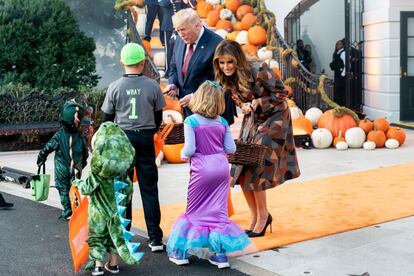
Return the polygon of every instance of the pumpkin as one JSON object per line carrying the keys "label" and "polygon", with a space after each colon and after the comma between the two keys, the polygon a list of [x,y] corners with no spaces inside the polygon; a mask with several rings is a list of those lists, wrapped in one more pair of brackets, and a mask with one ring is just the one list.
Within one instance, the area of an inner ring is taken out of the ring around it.
{"label": "pumpkin", "polygon": [[162,45],[161,41],[159,37],[152,37],[150,43],[151,47],[162,47]]}
{"label": "pumpkin", "polygon": [[312,143],[315,148],[323,149],[326,148],[330,147],[333,138],[331,132],[327,129],[323,128],[319,128],[315,130],[314,130],[311,136]]}
{"label": "pumpkin", "polygon": [[244,16],[245,15],[249,13],[253,13],[253,11],[254,11],[252,6],[248,5],[242,5],[239,7],[238,8],[236,12],[236,18],[241,21]]}
{"label": "pumpkin", "polygon": [[372,141],[368,141],[363,144],[363,148],[366,150],[373,150],[377,147],[376,146],[375,142]]}
{"label": "pumpkin", "polygon": [[157,67],[161,67],[165,66],[166,57],[165,56],[165,52],[163,51],[159,52],[158,52],[154,54],[153,59],[154,63]]}
{"label": "pumpkin", "polygon": [[[271,60],[273,57],[273,53],[272,51],[267,49],[266,47],[263,47],[259,49],[257,53],[259,60],[264,61]],[[248,34],[249,36],[249,31]]]}
{"label": "pumpkin", "polygon": [[278,61],[277,61],[274,59],[268,59],[267,61],[266,59],[266,63],[270,66],[269,67],[273,69],[274,68],[275,68],[279,69],[279,65]]}
{"label": "pumpkin", "polygon": [[220,4],[221,2],[221,0],[206,0],[206,2],[207,2],[213,5],[213,6],[216,5]]}
{"label": "pumpkin", "polygon": [[292,66],[296,68],[300,67],[299,66],[299,62],[297,61],[299,60],[293,59],[291,61]]}
{"label": "pumpkin", "polygon": [[236,31],[242,31],[242,29],[241,22],[239,21],[237,21],[233,23],[233,30]]}
{"label": "pumpkin", "polygon": [[391,139],[393,138],[389,139],[385,142],[385,147],[390,149],[394,149],[398,148],[400,144],[399,143],[396,139]]}
{"label": "pumpkin", "polygon": [[227,31],[228,32],[234,31],[233,30],[233,26],[231,22],[227,20],[220,19],[220,21],[219,19],[216,25],[216,29],[223,29]]}
{"label": "pumpkin", "polygon": [[376,148],[380,148],[384,147],[385,143],[387,139],[385,134],[382,130],[378,130],[374,129],[368,133],[367,140],[373,141],[376,145]]}
{"label": "pumpkin", "polygon": [[292,121],[292,127],[297,129],[301,129],[305,131],[307,134],[311,135],[313,131],[313,129],[312,122],[304,117],[302,117]]}
{"label": "pumpkin", "polygon": [[389,128],[389,122],[384,118],[378,118],[374,120],[374,129],[380,130],[384,132],[384,133],[388,133],[387,132]]}
{"label": "pumpkin", "polygon": [[345,114],[341,117],[335,117],[333,113],[333,110],[331,109],[322,114],[318,122],[318,128],[324,128],[329,129],[334,137],[338,136],[340,129],[342,133],[346,133],[346,130],[350,128],[358,126],[357,125],[357,123],[351,115],[347,114]]}
{"label": "pumpkin", "polygon": [[367,118],[364,119],[359,122],[359,127],[363,129],[367,135],[371,130],[375,129],[374,128],[374,123]]}
{"label": "pumpkin", "polygon": [[166,95],[167,96],[164,96],[166,102],[166,106],[163,109],[163,111],[168,110],[173,110],[181,113],[182,111],[181,106],[178,100],[173,99]]}
{"label": "pumpkin", "polygon": [[164,110],[162,114],[163,119],[162,119],[165,124],[170,123],[182,123],[183,121],[183,117],[181,113],[175,110]]}
{"label": "pumpkin", "polygon": [[175,144],[167,145],[168,144],[164,145],[163,150],[165,159],[170,163],[183,163],[185,162],[181,160],[181,150],[183,149],[184,145],[185,144]]}
{"label": "pumpkin", "polygon": [[204,2],[198,2],[196,7],[197,13],[200,18],[206,18],[208,14],[213,8],[213,7],[210,3],[206,2],[202,1]]}
{"label": "pumpkin", "polygon": [[224,7],[223,5],[216,5],[215,8],[215,10],[220,11],[225,8]]}
{"label": "pumpkin", "polygon": [[249,30],[252,25],[257,21],[257,17],[252,13],[248,13],[242,18],[241,23],[242,29],[247,31],[248,30]]}
{"label": "pumpkin", "polygon": [[241,31],[237,34],[236,38],[236,42],[237,42],[241,45],[243,45],[248,44],[247,35],[247,31]]}
{"label": "pumpkin", "polygon": [[359,127],[352,127],[354,128],[349,128],[345,133],[345,139],[348,144],[350,148],[361,148],[366,140],[366,135],[363,129]]}
{"label": "pumpkin", "polygon": [[[287,97],[291,97],[293,93],[292,87],[288,85],[284,85],[284,86],[287,91]],[[276,75],[278,76],[277,73]]]}
{"label": "pumpkin", "polygon": [[[316,107],[313,107],[309,109],[305,112],[305,117],[311,121],[314,127],[316,127],[320,118],[321,117],[323,113],[320,109]],[[286,88],[286,85],[285,86]]]}
{"label": "pumpkin", "polygon": [[239,8],[241,4],[241,0],[225,0],[225,3],[224,4],[226,8],[230,10],[234,13],[236,13],[237,9]]}
{"label": "pumpkin", "polygon": [[227,20],[231,21],[233,17],[233,12],[228,9],[222,9],[220,12],[220,19]]}
{"label": "pumpkin", "polygon": [[332,143],[335,148],[337,146],[335,145],[339,142],[346,142],[345,137],[342,136],[342,132],[340,130],[339,136],[338,136],[333,139],[333,143]]}
{"label": "pumpkin", "polygon": [[291,118],[293,120],[300,119],[298,118],[303,117],[303,114],[300,108],[296,106],[290,108]]}
{"label": "pumpkin", "polygon": [[278,69],[280,68],[275,67],[271,67],[271,68],[277,76],[281,79],[282,79],[282,74],[280,70]]}
{"label": "pumpkin", "polygon": [[164,156],[163,151],[160,151],[156,158],[155,162],[158,168],[159,166],[160,168],[163,158],[164,160]]}
{"label": "pumpkin", "polygon": [[344,150],[347,150],[348,149],[348,145],[345,141],[341,141],[337,143],[335,147],[337,150],[342,150],[340,151]]}
{"label": "pumpkin", "polygon": [[226,30],[222,29],[218,29],[214,32],[224,39],[227,37],[228,33]]}
{"label": "pumpkin", "polygon": [[237,36],[239,32],[240,31],[234,31],[230,33],[228,33],[228,36],[227,34],[226,39],[235,41]]}
{"label": "pumpkin", "polygon": [[148,56],[152,57],[151,49],[151,45],[149,41],[145,40],[142,40],[143,42],[144,47],[148,55]]}
{"label": "pumpkin", "polygon": [[390,127],[386,134],[387,138],[390,139],[395,139],[399,142],[399,146],[400,146],[405,142],[406,136],[406,135],[403,129],[396,127]]}
{"label": "pumpkin", "polygon": [[267,36],[266,30],[261,26],[254,26],[248,29],[248,40],[250,44],[258,46],[262,45],[266,42]]}
{"label": "pumpkin", "polygon": [[296,106],[296,102],[295,104],[294,100],[290,99],[288,99],[288,106],[291,108]]}
{"label": "pumpkin", "polygon": [[207,16],[207,22],[206,22],[209,27],[215,27],[217,24],[220,18],[220,12],[216,10],[213,10],[209,12]]}
{"label": "pumpkin", "polygon": [[242,48],[243,52],[247,55],[246,56],[252,55],[256,56],[257,52],[257,47],[253,45],[247,44],[243,45],[242,44]]}

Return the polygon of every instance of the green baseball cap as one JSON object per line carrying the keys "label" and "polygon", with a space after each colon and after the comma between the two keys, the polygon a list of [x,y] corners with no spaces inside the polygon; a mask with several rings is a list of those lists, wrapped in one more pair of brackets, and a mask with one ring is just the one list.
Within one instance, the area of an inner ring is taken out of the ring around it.
{"label": "green baseball cap", "polygon": [[123,64],[128,66],[137,64],[143,60],[145,59],[145,53],[144,48],[140,45],[136,43],[129,43],[125,45],[124,45],[121,51],[121,61]]}

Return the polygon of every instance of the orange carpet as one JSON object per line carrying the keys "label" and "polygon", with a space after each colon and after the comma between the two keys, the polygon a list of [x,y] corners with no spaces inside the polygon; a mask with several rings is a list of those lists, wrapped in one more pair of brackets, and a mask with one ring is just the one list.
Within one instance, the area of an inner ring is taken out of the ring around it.
{"label": "orange carpet", "polygon": [[[273,226],[273,233],[269,233],[269,229],[264,237],[251,239],[259,250],[264,250],[342,232],[360,228],[414,215],[414,163],[410,163],[388,167],[295,183],[285,184],[273,189],[269,190],[267,194],[269,210],[274,219]],[[167,205],[162,205],[162,228],[166,236],[175,220],[185,209],[185,202],[179,204]],[[247,225],[249,216],[248,209],[242,193],[233,193],[232,197],[235,214],[230,218],[243,227]],[[134,210],[133,217],[133,226],[145,229],[142,210]]]}

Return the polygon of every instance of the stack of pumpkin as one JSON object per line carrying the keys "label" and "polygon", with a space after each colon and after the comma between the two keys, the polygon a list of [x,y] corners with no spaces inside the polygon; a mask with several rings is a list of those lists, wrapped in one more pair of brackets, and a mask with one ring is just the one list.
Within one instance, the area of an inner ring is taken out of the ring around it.
{"label": "stack of pumpkin", "polygon": [[373,122],[366,118],[358,122],[350,114],[344,114],[341,116],[335,116],[332,108],[323,113],[319,108],[313,107],[306,111],[304,116],[302,112],[291,100],[290,106],[294,135],[307,134],[311,135],[312,141],[315,148],[323,149],[332,146],[339,150],[345,150],[349,148],[363,148],[367,150],[371,150],[384,147],[394,149],[402,145],[405,141],[406,136],[404,130],[400,128],[390,126],[389,122],[384,118],[376,118]]}

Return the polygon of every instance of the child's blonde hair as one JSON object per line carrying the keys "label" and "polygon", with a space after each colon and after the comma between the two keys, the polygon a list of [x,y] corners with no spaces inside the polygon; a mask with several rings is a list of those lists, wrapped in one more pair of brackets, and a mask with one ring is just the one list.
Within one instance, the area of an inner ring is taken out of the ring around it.
{"label": "child's blonde hair", "polygon": [[207,80],[200,86],[194,94],[189,103],[189,107],[192,112],[203,116],[209,118],[214,118],[223,113],[225,109],[225,104],[224,95],[223,91],[221,87],[218,83]]}

